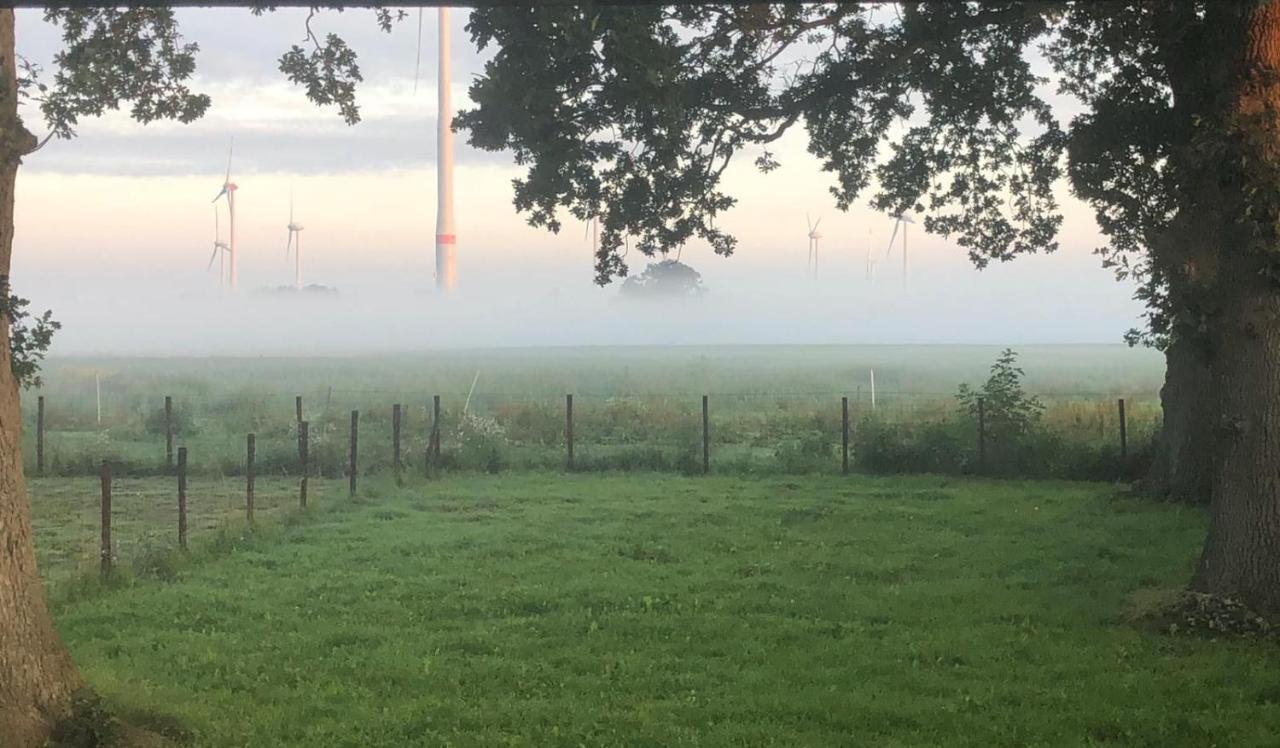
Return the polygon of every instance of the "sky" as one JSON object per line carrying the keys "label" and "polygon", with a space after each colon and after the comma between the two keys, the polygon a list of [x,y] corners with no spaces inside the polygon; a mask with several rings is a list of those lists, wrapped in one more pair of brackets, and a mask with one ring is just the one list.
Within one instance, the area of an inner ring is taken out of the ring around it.
{"label": "sky", "polygon": [[[827,190],[832,180],[806,152],[803,131],[786,136],[774,150],[783,168],[762,176],[744,158],[726,173],[725,185],[740,203],[717,223],[740,239],[736,255],[722,259],[697,242],[683,248],[680,258],[701,272],[709,293],[698,304],[639,306],[619,302],[618,286],[594,287],[586,227],[570,222],[559,236],[529,226],[511,205],[511,180],[521,174],[508,153],[485,153],[456,140],[456,209],[459,287],[450,299],[433,294],[437,27],[435,10],[423,13],[420,63],[416,62],[418,10],[387,35],[377,29],[371,10],[326,11],[312,24],[318,32],[339,32],[359,54],[365,82],[358,91],[364,121],[348,128],[334,110],[315,107],[275,68],[281,52],[301,40],[305,9],[284,9],[257,18],[241,9],[178,10],[185,37],[200,44],[193,88],[213,97],[208,115],[195,123],[135,124],[122,112],[83,121],[74,140],[53,142],[26,160],[19,174],[13,288],[64,323],[52,354],[325,354],[533,345],[789,343],[1118,343],[1142,312],[1128,284],[1117,282],[1092,251],[1102,242],[1089,209],[1060,190],[1065,217],[1058,253],[1022,257],[977,272],[956,245],[913,226],[908,238],[910,268],[904,284],[899,244],[885,256],[893,221],[861,204],[841,214]],[[232,137],[242,289],[234,297],[219,291],[216,272],[206,270],[214,234],[212,199],[219,191]],[[304,241],[305,281],[339,288],[337,299],[279,299],[254,292],[293,281],[284,255],[291,196]],[[466,85],[484,64],[465,32],[466,10],[454,10],[451,19],[454,104],[467,108]],[[58,31],[35,10],[19,10],[18,52],[47,66],[58,48]],[[822,219],[818,279],[806,271],[806,214]],[[868,246],[877,261],[873,281],[865,278]],[[27,112],[28,125],[39,133],[35,112]]]}

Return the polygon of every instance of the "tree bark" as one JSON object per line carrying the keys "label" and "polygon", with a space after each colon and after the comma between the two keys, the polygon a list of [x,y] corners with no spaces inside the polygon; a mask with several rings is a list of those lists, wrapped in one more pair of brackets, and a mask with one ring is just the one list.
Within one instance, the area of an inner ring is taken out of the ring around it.
{"label": "tree bark", "polygon": [[1151,465],[1142,483],[1142,491],[1157,499],[1196,504],[1209,503],[1212,466],[1212,404],[1207,394],[1212,391],[1211,373],[1207,359],[1195,342],[1175,336],[1166,350],[1166,378],[1160,393],[1163,419]]}
{"label": "tree bark", "polygon": [[[0,745],[21,747],[43,745],[54,721],[66,711],[72,693],[81,683],[69,653],[57,635],[48,611],[34,556],[29,502],[22,465],[19,387],[11,369],[9,339],[10,322],[6,315],[0,317]],[[34,146],[34,140],[17,115],[14,21],[13,9],[0,9],[0,292],[6,302],[9,292],[8,278],[13,246],[15,181],[20,158]]]}
{"label": "tree bark", "polygon": [[1276,197],[1280,178],[1280,0],[1230,6],[1221,19],[1224,64],[1231,65],[1221,111],[1209,113],[1223,126],[1220,147],[1208,153],[1216,167],[1219,203],[1213,215],[1225,240],[1203,272],[1208,276],[1206,301],[1214,305],[1207,321],[1212,354],[1210,366],[1215,417],[1209,534],[1191,587],[1199,591],[1240,599],[1256,611],[1269,616],[1280,615],[1280,284],[1275,254],[1280,242],[1276,226],[1280,208]]}

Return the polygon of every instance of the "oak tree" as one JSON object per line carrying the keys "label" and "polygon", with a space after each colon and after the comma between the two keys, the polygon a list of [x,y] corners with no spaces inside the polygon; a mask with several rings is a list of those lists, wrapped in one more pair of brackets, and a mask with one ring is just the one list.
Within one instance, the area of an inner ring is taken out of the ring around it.
{"label": "oak tree", "polygon": [[[469,28],[475,44],[494,53],[470,91],[476,106],[457,120],[477,148],[510,150],[526,171],[515,183],[515,204],[535,226],[559,228],[559,209],[603,227],[595,265],[600,284],[627,273],[620,249],[629,235],[647,256],[700,239],[725,256],[736,244],[713,220],[735,203],[722,179],[731,160],[746,156],[765,172],[778,164],[768,147],[788,131],[804,129],[810,151],[831,176],[834,202],[843,209],[865,194],[879,211],[923,215],[925,228],[960,245],[977,267],[1055,248],[1061,217],[1052,189],[1063,182],[1092,207],[1107,243],[1098,250],[1107,266],[1137,278],[1151,313],[1151,330],[1167,348],[1165,469],[1193,493],[1207,488],[1213,521],[1192,586],[1203,592],[1238,597],[1264,614],[1280,613],[1280,439],[1280,294],[1280,0],[991,0],[880,4],[490,7],[473,11]],[[1055,94],[1075,100],[1070,117],[1051,103]]]}

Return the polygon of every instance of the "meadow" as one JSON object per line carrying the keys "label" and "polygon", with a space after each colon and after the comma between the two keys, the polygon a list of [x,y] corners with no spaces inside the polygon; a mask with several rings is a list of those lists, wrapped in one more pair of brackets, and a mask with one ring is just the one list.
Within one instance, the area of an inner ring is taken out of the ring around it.
{"label": "meadow", "polygon": [[[46,398],[45,475],[90,476],[106,458],[124,475],[145,476],[165,473],[163,397],[173,397],[176,441],[190,449],[191,473],[212,479],[243,474],[246,433],[257,434],[259,475],[297,476],[295,396],[302,396],[304,417],[310,423],[312,468],[321,476],[339,477],[345,472],[350,411],[361,411],[361,472],[382,473],[391,467],[391,406],[403,404],[403,462],[413,470],[424,470],[433,396],[441,396],[441,468],[471,471],[562,469],[566,464],[565,394],[574,394],[576,471],[651,470],[692,473],[701,472],[701,396],[708,395],[714,471],[734,474],[833,473],[841,468],[841,397],[850,399],[853,469],[873,473],[939,472],[957,474],[977,473],[976,424],[958,411],[955,394],[960,383],[980,384],[1001,349],[993,346],[738,346],[714,348],[586,348],[447,351],[432,354],[335,358],[276,358],[50,359],[43,387],[25,394],[27,470],[35,473],[35,398]],[[1093,480],[1133,477],[1140,472],[1159,417],[1160,355],[1119,346],[1026,346],[1019,349],[1027,389],[1046,404],[1041,430],[1002,461],[996,448],[988,473]],[[1126,398],[1129,453],[1120,459],[1117,398]]]}
{"label": "meadow", "polygon": [[[141,565],[106,589],[68,581],[51,583],[56,621],[86,677],[113,709],[188,746],[606,745],[1273,745],[1280,728],[1279,652],[1270,643],[1206,640],[1156,631],[1127,620],[1133,606],[1186,580],[1206,528],[1202,511],[1131,499],[1113,485],[918,477],[597,475],[506,474],[368,482],[354,502],[332,483],[305,514],[280,507],[251,531],[229,514],[187,554]],[[74,502],[79,479],[35,481],[32,492],[43,562],[53,564],[67,538],[50,529]],[[168,479],[139,480],[130,505],[164,502]]]}

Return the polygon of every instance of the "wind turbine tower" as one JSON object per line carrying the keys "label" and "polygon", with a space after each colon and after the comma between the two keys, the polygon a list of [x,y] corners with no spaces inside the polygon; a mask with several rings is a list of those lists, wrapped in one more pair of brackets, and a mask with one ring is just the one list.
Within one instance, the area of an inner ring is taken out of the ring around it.
{"label": "wind turbine tower", "polygon": [[295,278],[294,285],[297,290],[302,290],[301,232],[305,228],[294,221],[293,199],[291,194],[288,230],[288,240],[286,246],[286,263],[289,258],[291,247],[294,253],[295,267]]}
{"label": "wind turbine tower", "polygon": [[227,169],[221,190],[213,200],[214,204],[225,195],[228,204],[229,220],[229,239],[227,252],[228,256],[230,289],[234,292],[237,286],[237,265],[235,219],[235,208],[234,195],[238,187],[230,178],[232,157],[234,142],[232,139],[229,149]]}
{"label": "wind turbine tower", "polygon": [[886,257],[892,253],[894,242],[900,229],[902,233],[902,248],[903,286],[906,287],[908,276],[907,231],[907,226],[916,222],[908,215],[904,213],[892,216],[895,220],[893,232],[891,236],[886,254]]}
{"label": "wind turbine tower", "polygon": [[449,9],[441,6],[438,11],[439,43],[437,164],[438,180],[438,206],[436,228],[436,281],[438,292],[451,292],[456,286],[456,237],[454,225],[453,194],[453,136],[451,128],[452,112],[450,93],[449,40]]}
{"label": "wind turbine tower", "polygon": [[868,229],[865,265],[866,280],[871,281],[875,279],[875,267],[876,261],[872,251],[871,240],[871,233]]}
{"label": "wind turbine tower", "polygon": [[815,280],[817,279],[818,263],[818,243],[823,235],[817,230],[822,220],[820,216],[817,222],[812,222],[808,215],[806,216],[809,227],[808,235],[809,245],[809,258]]}
{"label": "wind turbine tower", "polygon": [[225,289],[226,283],[226,256],[229,250],[229,245],[221,240],[218,210],[216,205],[214,205],[215,225],[215,238],[213,244],[213,250],[208,263],[208,270],[211,270],[215,259],[219,259],[219,289]]}

